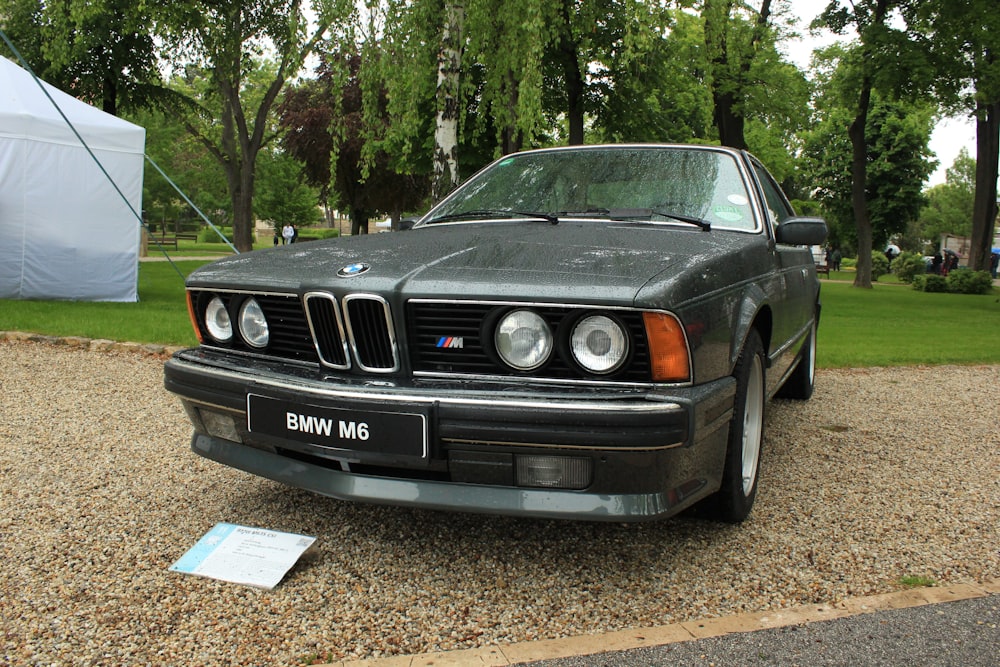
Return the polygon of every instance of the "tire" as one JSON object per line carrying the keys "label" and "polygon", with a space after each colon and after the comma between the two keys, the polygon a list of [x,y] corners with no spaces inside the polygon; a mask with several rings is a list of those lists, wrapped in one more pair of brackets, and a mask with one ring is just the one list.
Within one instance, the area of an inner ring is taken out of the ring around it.
{"label": "tire", "polygon": [[777,393],[777,397],[799,400],[808,400],[813,394],[815,383],[816,343],[816,337],[817,327],[815,317],[804,346],[801,358],[797,366]]}
{"label": "tire", "polygon": [[763,432],[766,397],[764,349],[759,334],[753,329],[748,336],[733,373],[737,383],[733,414],[730,425],[725,463],[721,488],[710,500],[710,512],[713,518],[728,523],[740,523],[746,519],[752,508],[757,493],[761,451],[763,443]]}

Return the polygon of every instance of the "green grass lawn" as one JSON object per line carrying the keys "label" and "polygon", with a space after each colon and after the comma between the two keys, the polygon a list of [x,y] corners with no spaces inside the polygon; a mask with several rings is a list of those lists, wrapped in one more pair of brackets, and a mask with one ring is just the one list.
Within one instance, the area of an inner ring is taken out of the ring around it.
{"label": "green grass lawn", "polygon": [[140,262],[138,283],[139,303],[127,303],[0,300],[0,331],[21,331],[60,336],[80,336],[88,338],[175,345],[193,345],[197,343],[187,312],[183,280],[174,267],[185,275],[207,262],[198,260],[175,262],[174,266],[165,261]]}
{"label": "green grass lawn", "polygon": [[981,296],[918,292],[904,284],[877,284],[870,290],[853,288],[851,284],[823,280],[821,295],[823,307],[818,336],[817,364],[822,367],[853,367],[959,363],[1000,363],[1000,290],[994,288],[991,294]]}
{"label": "green grass lawn", "polygon": [[[176,249],[172,246],[158,246],[151,241],[148,247],[148,256],[152,258],[164,257],[164,251],[168,257],[216,257],[220,255],[232,254],[231,248],[223,242],[207,243],[202,243],[181,238],[177,243]],[[264,246],[255,246],[256,249]]]}
{"label": "green grass lawn", "polygon": [[[821,281],[823,308],[819,330],[817,364],[822,367],[898,366],[902,365],[1000,363],[1000,336],[1000,290],[995,288],[991,295],[977,296],[917,292],[908,286],[889,283],[886,277],[871,290],[856,289],[848,282],[854,275],[846,272]],[[162,260],[139,263],[139,303],[110,303],[0,300],[0,331],[22,331],[61,336],[77,336],[135,342],[180,345],[196,345],[187,312],[182,279],[172,265]],[[176,261],[176,265],[185,276],[206,260]],[[170,255],[186,256],[195,249],[182,248]]]}

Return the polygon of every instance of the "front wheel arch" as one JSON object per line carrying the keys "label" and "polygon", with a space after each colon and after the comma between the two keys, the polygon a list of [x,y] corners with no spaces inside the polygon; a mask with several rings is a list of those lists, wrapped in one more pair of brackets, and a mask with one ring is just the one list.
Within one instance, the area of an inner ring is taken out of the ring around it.
{"label": "front wheel arch", "polygon": [[759,331],[755,327],[749,331],[733,372],[737,384],[732,417],[730,423],[720,489],[706,500],[708,512],[715,519],[729,523],[740,523],[747,518],[755,501],[760,473],[760,464],[764,441],[763,433],[766,401],[766,353]]}
{"label": "front wheel arch", "polygon": [[735,374],[735,369],[740,355],[746,345],[747,339],[752,331],[756,331],[766,352],[770,348],[773,326],[773,317],[771,309],[767,303],[763,293],[758,294],[752,291],[746,294],[733,327],[733,336],[730,343],[730,355],[729,362],[730,374]]}

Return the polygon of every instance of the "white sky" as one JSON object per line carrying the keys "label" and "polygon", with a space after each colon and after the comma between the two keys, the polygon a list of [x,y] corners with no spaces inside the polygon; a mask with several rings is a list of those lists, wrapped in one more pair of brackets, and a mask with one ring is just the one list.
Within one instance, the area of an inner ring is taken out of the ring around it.
{"label": "white sky", "polygon": [[[950,167],[962,148],[966,147],[971,157],[976,158],[976,143],[975,124],[967,115],[959,118],[951,118],[940,120],[930,139],[930,148],[939,162],[937,169],[928,180],[927,185],[934,185],[945,182],[945,170]],[[828,0],[789,0],[792,14],[799,20],[798,32],[802,33],[802,39],[779,45],[800,68],[808,68],[812,50],[836,41],[837,37],[828,32],[815,36],[808,34],[808,24],[828,5]]]}

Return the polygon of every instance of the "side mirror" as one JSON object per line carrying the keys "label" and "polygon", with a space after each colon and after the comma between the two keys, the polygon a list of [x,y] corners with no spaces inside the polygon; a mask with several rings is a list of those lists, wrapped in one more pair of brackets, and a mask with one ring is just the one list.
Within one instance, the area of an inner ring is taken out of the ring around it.
{"label": "side mirror", "polygon": [[398,226],[399,231],[411,230],[414,224],[420,218],[413,216],[409,216],[400,219]]}
{"label": "side mirror", "polygon": [[826,223],[822,218],[814,217],[790,217],[776,227],[776,241],[782,244],[808,246],[822,245],[827,238],[828,230]]}

